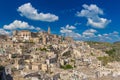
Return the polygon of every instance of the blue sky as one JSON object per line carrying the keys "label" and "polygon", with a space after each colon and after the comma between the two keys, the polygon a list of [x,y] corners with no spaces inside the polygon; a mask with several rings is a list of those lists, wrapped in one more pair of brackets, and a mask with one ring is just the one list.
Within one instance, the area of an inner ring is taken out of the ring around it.
{"label": "blue sky", "polygon": [[0,34],[9,34],[14,30],[19,30],[26,29],[34,31],[43,30],[47,31],[48,26],[50,26],[53,34],[55,34],[73,37],[74,39],[79,40],[91,40],[98,41],[111,42],[120,41],[120,28],[119,30],[120,24],[120,7],[119,5],[120,1],[118,0],[73,0],[14,0],[10,1],[6,0],[0,0]]}

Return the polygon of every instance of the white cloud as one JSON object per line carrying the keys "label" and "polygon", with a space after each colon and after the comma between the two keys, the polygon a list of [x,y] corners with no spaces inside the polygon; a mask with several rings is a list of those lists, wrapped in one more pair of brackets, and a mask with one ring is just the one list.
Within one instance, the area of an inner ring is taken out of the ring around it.
{"label": "white cloud", "polygon": [[98,33],[97,37],[99,40],[100,41],[107,42],[105,41],[110,42],[120,41],[120,39],[119,32],[115,31],[114,31],[111,33],[99,34]]}
{"label": "white cloud", "polygon": [[77,12],[77,16],[84,17],[89,17],[90,18],[94,16],[98,16],[100,13],[101,15],[104,14],[102,9],[100,9],[97,5],[93,4],[89,5],[91,6],[84,4],[83,7],[84,9],[79,12]]}
{"label": "white cloud", "polygon": [[99,28],[103,28],[108,24],[111,22],[111,21],[104,18],[98,18],[99,21],[94,21],[93,19],[89,18],[88,19],[87,25],[89,25]]}
{"label": "white cloud", "polygon": [[77,22],[73,25],[78,26],[82,24],[78,22]]}
{"label": "white cloud", "polygon": [[42,29],[40,27],[36,27],[35,30],[40,31]]}
{"label": "white cloud", "polygon": [[62,35],[71,37],[76,40],[90,41],[98,41],[107,42],[111,42],[120,41],[120,39],[119,32],[115,31],[111,32],[112,33],[108,33],[100,34],[97,30],[93,29],[90,29],[86,30],[81,33],[79,33],[75,32],[76,28],[74,29],[69,29],[67,26],[67,24],[65,27],[61,27],[61,30],[60,31]]}
{"label": "white cloud", "polygon": [[87,30],[86,30],[82,33],[84,37],[86,36],[87,37],[91,37],[95,36],[95,34],[97,31],[93,29],[89,29]]}
{"label": "white cloud", "polygon": [[79,33],[75,32],[76,28],[74,29],[69,28],[70,26],[68,28],[68,25],[64,26],[66,27],[61,27],[61,30],[60,31],[62,35],[71,37],[76,40],[90,41],[98,41],[107,42],[111,42],[120,41],[120,38],[119,33],[120,32],[114,31],[110,33],[99,34],[99,32],[98,31],[94,29],[90,29],[86,30],[81,33]]}
{"label": "white cloud", "polygon": [[30,25],[26,22],[18,20],[16,20],[14,21],[8,25],[4,25],[3,28],[9,30],[22,29],[35,29],[35,27]]}
{"label": "white cloud", "polygon": [[60,30],[61,33],[68,33],[72,32],[72,30],[64,29]]}
{"label": "white cloud", "polygon": [[75,39],[77,39],[81,37],[81,34],[77,33],[73,31],[69,33],[66,33],[66,36],[71,37]]}
{"label": "white cloud", "polygon": [[65,37],[66,36],[74,38],[77,38],[81,36],[79,33],[74,32],[74,31],[76,28],[77,27],[70,25],[72,26],[68,25],[64,26],[66,27],[61,27],[61,31],[60,29],[61,35],[62,33]]}
{"label": "white cloud", "polygon": [[87,21],[87,25],[89,25],[96,28],[106,28],[104,27],[112,21],[105,18],[102,18],[98,15],[103,15],[104,14],[103,10],[98,7],[98,6],[94,4],[88,5],[84,4],[83,7],[84,9],[79,12],[78,11],[76,15],[79,17],[83,17],[87,18],[88,22]]}
{"label": "white cloud", "polygon": [[66,25],[66,29],[76,29],[76,27],[71,25]]}
{"label": "white cloud", "polygon": [[3,29],[0,29],[0,35],[9,35],[10,32],[7,31]]}
{"label": "white cloud", "polygon": [[[111,42],[120,41],[120,37],[118,32],[116,31],[110,33],[98,34],[94,34],[98,31],[94,30],[88,30],[84,31],[82,35],[79,39],[79,40],[90,41],[98,41],[107,42]],[[85,36],[86,34],[87,36]],[[89,35],[90,36],[88,36],[88,35]],[[91,35],[92,35],[92,36],[91,37]]]}
{"label": "white cloud", "polygon": [[38,13],[38,10],[34,8],[31,4],[32,3],[27,3],[22,5],[17,9],[18,13],[19,11],[21,16],[25,16],[25,17],[33,20],[37,20],[49,22],[53,22],[58,20],[59,18],[59,17],[55,15],[50,13],[45,13],[47,14],[40,12],[42,13]]}
{"label": "white cloud", "polygon": [[71,25],[72,26],[68,25],[64,26],[66,27],[61,27],[61,28],[60,32],[63,33],[69,33],[73,31],[73,29],[76,29],[76,27]]}
{"label": "white cloud", "polygon": [[116,31],[113,32],[114,35],[118,35],[120,33]]}

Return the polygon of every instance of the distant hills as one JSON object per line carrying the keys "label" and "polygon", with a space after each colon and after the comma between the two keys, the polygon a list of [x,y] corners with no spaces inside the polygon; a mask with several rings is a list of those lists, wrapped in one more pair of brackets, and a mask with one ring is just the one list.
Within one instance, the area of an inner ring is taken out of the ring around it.
{"label": "distant hills", "polygon": [[[103,51],[106,52],[106,54],[111,54],[109,55],[110,57],[114,58],[113,61],[120,61],[120,41],[114,42],[114,43],[108,43],[108,42],[95,42],[95,41],[86,41],[90,45],[90,47],[95,48],[95,49],[98,49]],[[111,55],[112,54],[112,55]]]}

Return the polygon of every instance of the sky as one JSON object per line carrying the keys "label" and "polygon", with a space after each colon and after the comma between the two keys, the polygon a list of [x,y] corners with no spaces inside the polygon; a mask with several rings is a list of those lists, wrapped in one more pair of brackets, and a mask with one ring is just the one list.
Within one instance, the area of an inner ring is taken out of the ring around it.
{"label": "sky", "polygon": [[0,33],[1,35],[6,34],[11,34],[13,30],[22,30],[41,31],[47,31],[48,27],[52,28],[51,29],[51,33],[54,34],[71,37],[76,40],[93,41],[111,42],[120,41],[120,16],[120,5],[119,7],[120,0],[0,0]]}

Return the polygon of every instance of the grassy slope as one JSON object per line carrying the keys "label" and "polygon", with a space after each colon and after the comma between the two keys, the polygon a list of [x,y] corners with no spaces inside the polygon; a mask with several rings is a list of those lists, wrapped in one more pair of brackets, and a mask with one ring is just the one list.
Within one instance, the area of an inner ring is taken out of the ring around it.
{"label": "grassy slope", "polygon": [[105,54],[108,54],[113,60],[114,61],[120,61],[120,42],[111,43],[103,42],[98,42],[88,41],[87,43],[93,48],[101,50],[108,53]]}

